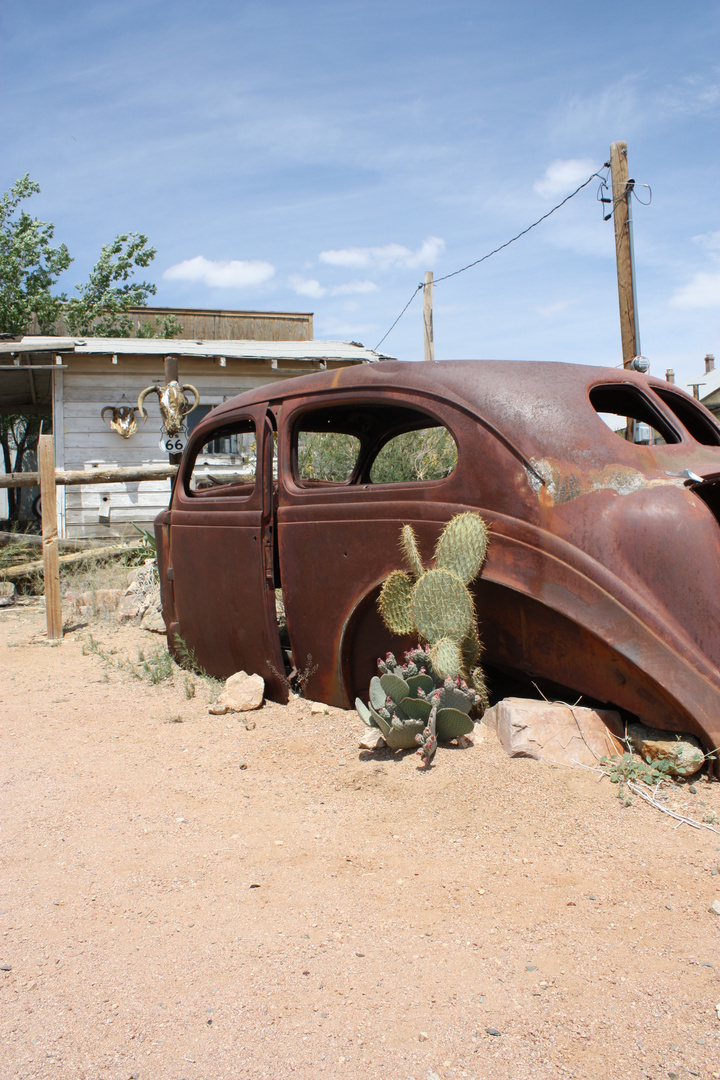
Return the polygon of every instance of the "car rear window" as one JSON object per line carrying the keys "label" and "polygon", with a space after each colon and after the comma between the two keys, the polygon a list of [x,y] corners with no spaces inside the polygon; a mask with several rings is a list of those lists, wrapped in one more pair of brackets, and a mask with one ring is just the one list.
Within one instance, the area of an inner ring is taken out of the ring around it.
{"label": "car rear window", "polygon": [[618,383],[596,385],[589,391],[590,402],[600,417],[619,437],[637,444],[656,445],[679,443],[681,439],[676,430],[670,426],[664,416],[644,394],[633,385]]}
{"label": "car rear window", "polygon": [[720,445],[720,428],[711,413],[703,406],[670,389],[653,387],[654,391],[672,411],[688,432],[696,441],[702,444],[715,446]]}

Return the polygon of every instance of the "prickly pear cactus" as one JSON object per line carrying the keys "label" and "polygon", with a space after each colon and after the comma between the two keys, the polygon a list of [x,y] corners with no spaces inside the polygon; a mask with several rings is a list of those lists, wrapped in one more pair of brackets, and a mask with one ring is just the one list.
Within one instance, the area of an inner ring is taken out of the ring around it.
{"label": "prickly pear cactus", "polygon": [[487,689],[479,663],[482,647],[477,634],[474,604],[468,586],[479,572],[487,552],[488,530],[479,514],[468,512],[456,516],[444,527],[435,549],[435,567],[424,569],[413,529],[407,524],[401,530],[400,545],[409,571],[393,571],[384,583],[377,603],[385,624],[395,633],[404,635],[416,632],[430,647],[433,668],[440,676],[471,681],[479,695],[483,711],[487,704]]}
{"label": "prickly pear cactus", "polygon": [[392,653],[377,662],[380,674],[371,680],[368,706],[358,698],[354,704],[365,725],[379,729],[391,749],[406,749],[419,746],[418,752],[427,765],[432,760],[438,741],[447,742],[473,731],[473,722],[469,713],[482,705],[482,697],[459,678],[443,678],[433,665],[431,652],[420,646],[405,653],[405,663],[400,667]]}

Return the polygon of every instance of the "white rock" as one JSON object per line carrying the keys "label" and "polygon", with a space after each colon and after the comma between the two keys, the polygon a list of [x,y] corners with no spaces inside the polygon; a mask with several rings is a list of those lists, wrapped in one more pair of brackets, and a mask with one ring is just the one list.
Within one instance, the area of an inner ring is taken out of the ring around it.
{"label": "white rock", "polygon": [[328,714],[329,709],[325,703],[313,701],[311,704],[311,710],[310,708],[311,715]]}
{"label": "white rock", "polygon": [[715,914],[720,915],[720,900],[715,900],[710,906],[709,911]]}
{"label": "white rock", "polygon": [[603,755],[622,754],[624,747],[611,732],[622,733],[621,716],[613,710],[599,710],[535,700],[510,697],[499,702],[484,714],[483,723],[490,729],[496,731],[501,744],[509,756],[523,756],[545,761],[569,764],[596,765]]}
{"label": "white rock", "polygon": [[380,749],[386,745],[385,741],[380,731],[375,728],[366,727],[364,732],[359,741],[359,748],[370,750]]}
{"label": "white rock", "polygon": [[234,674],[227,679],[225,686],[217,700],[208,710],[211,714],[220,715],[230,712],[243,712],[257,709],[262,706],[264,694],[264,680],[257,674],[250,675],[242,671]]}

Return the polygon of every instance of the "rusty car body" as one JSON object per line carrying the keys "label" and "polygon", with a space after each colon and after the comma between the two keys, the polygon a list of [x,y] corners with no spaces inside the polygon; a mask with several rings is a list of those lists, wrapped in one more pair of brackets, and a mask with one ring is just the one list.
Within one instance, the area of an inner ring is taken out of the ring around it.
{"label": "rusty car body", "polygon": [[[419,363],[385,362],[301,377],[248,391],[212,411],[194,430],[175,481],[170,507],[156,522],[163,608],[171,649],[181,644],[211,674],[222,678],[241,668],[265,677],[268,697],[286,701],[288,649],[298,668],[307,667],[306,695],[332,705],[350,707],[356,695],[365,695],[379,655],[411,645],[389,634],[375,608],[380,585],[389,572],[402,565],[397,539],[402,524],[412,524],[427,562],[443,525],[458,512],[477,510],[492,530],[488,558],[474,587],[485,664],[493,671],[536,680],[626,710],[653,727],[697,734],[707,750],[720,744],[720,428],[707,410],[675,386],[632,371],[560,363],[445,361]],[[388,482],[373,481],[373,466],[388,445],[408,431],[445,428],[457,446],[457,463],[445,476]],[[351,438],[358,451],[345,475],[328,480],[302,474],[300,450],[308,432],[323,432],[330,441]],[[609,427],[604,414],[633,419],[649,436],[641,446]],[[276,591],[281,589],[288,624],[284,653],[276,616]]]}

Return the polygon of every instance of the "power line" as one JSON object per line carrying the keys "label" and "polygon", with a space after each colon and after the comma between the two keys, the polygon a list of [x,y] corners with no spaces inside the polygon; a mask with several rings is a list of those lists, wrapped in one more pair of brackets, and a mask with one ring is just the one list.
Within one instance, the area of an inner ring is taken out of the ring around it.
{"label": "power line", "polygon": [[[541,217],[506,242],[480,258],[455,271],[434,280],[434,286],[462,273],[478,265],[506,248],[543,222],[573,198],[596,178],[603,179],[601,172],[594,172],[590,177],[550,210]],[[394,328],[408,309],[418,292],[424,288],[424,283],[420,283],[416,288],[405,306],[391,326],[375,347],[376,351],[382,343]],[[608,168],[607,164],[602,168]]]}

